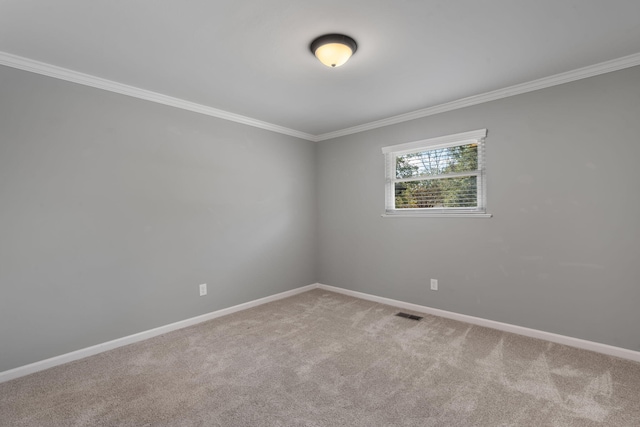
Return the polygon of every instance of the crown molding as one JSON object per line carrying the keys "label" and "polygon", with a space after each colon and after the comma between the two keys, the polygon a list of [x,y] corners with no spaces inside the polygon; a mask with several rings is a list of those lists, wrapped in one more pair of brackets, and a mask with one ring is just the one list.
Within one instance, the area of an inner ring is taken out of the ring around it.
{"label": "crown molding", "polygon": [[547,77],[468,97],[442,104],[356,126],[340,130],[317,135],[313,140],[318,141],[327,140],[404,122],[437,114],[462,108],[501,99],[558,85],[631,67],[640,65],[640,52],[631,55]]}
{"label": "crown molding", "polygon": [[543,78],[472,96],[446,103],[395,116],[336,131],[315,135],[277,125],[207,106],[94,76],[0,51],[0,64],[10,67],[129,96],[202,114],[310,141],[317,142],[336,138],[425,117],[462,108],[530,92],[631,67],[640,65],[640,53],[635,54]]}
{"label": "crown molding", "polygon": [[247,125],[258,128],[315,142],[316,137],[310,134],[244,116],[174,97],[128,85],[34,60],[0,51],[0,64],[10,67],[51,77],[132,97],[202,114]]}

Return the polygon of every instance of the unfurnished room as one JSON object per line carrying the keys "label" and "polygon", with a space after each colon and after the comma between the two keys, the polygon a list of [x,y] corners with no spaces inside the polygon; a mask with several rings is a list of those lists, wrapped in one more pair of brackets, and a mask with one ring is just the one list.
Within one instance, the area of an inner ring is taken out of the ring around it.
{"label": "unfurnished room", "polygon": [[58,0],[0,0],[0,426],[227,426],[496,427],[501,426],[640,427],[640,2],[636,0],[259,0]]}

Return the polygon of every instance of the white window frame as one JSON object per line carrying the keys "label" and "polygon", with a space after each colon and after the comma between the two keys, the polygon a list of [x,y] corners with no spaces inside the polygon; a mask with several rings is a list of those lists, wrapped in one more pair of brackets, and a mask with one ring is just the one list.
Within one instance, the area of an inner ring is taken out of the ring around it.
{"label": "white window frame", "polygon": [[[385,190],[385,212],[382,217],[466,217],[485,218],[493,216],[486,211],[486,165],[484,155],[484,148],[487,129],[478,130],[385,147],[382,148],[382,152],[385,156],[385,175],[386,179]],[[403,155],[441,148],[465,145],[474,143],[478,145],[478,170],[426,179],[439,179],[447,177],[468,176],[477,176],[477,196],[478,206],[471,208],[450,208],[446,207],[430,208],[395,208],[395,183],[408,180],[396,178],[396,158]]]}

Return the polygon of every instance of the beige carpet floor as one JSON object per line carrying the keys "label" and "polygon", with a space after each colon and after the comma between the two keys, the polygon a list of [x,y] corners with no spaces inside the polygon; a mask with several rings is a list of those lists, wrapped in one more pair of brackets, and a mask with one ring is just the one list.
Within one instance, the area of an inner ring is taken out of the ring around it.
{"label": "beige carpet floor", "polygon": [[420,322],[394,316],[398,309],[321,290],[312,291],[247,310],[5,383],[0,385],[0,426],[446,426],[640,426],[640,364],[577,349],[428,315]]}

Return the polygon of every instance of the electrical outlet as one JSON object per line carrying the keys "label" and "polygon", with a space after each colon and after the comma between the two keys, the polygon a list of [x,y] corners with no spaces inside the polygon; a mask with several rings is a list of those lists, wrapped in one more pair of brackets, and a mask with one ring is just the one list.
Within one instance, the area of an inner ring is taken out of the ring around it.
{"label": "electrical outlet", "polygon": [[207,285],[206,283],[204,284],[200,284],[199,287],[199,292],[200,296],[204,296],[207,295]]}
{"label": "electrical outlet", "polygon": [[430,282],[430,286],[431,290],[438,290],[438,280],[436,279],[431,279]]}

